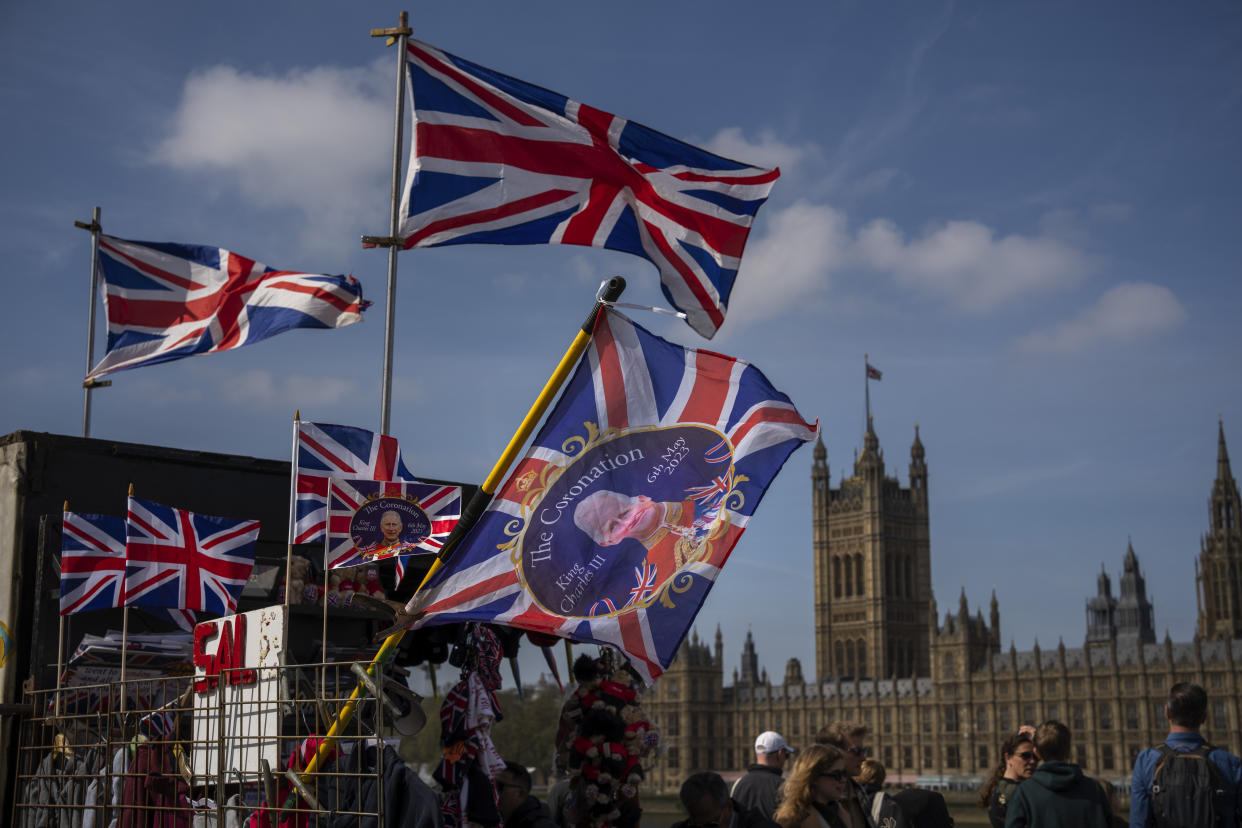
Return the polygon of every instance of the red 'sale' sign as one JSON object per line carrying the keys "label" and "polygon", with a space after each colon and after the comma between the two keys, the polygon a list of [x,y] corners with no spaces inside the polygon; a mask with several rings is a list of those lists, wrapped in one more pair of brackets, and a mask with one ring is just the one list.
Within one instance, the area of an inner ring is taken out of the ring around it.
{"label": "red 'sale' sign", "polygon": [[[194,681],[194,692],[199,693],[206,692],[218,686],[222,681],[227,684],[242,685],[254,684],[257,679],[256,670],[245,667],[246,617],[240,614],[228,619],[196,626],[193,641],[193,662],[196,668],[202,668],[206,674]],[[214,654],[206,651],[208,642],[218,634],[219,638]]]}

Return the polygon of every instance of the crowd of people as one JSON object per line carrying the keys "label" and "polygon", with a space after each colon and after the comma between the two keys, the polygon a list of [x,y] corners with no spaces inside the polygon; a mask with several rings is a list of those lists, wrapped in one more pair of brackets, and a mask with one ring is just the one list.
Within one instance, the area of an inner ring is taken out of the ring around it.
{"label": "crowd of people", "polygon": [[[1128,820],[1118,814],[1118,791],[1110,783],[1087,776],[1071,759],[1072,735],[1068,727],[1057,721],[1025,726],[1003,742],[999,764],[980,790],[978,804],[994,828],[1044,828],[1051,825],[1090,828],[1189,826],[1242,826],[1242,759],[1206,741],[1199,731],[1206,719],[1207,695],[1201,686],[1185,681],[1172,686],[1164,710],[1170,728],[1165,742],[1139,753],[1133,769]],[[867,757],[865,725],[833,721],[816,735],[814,744],[795,750],[775,731],[762,732],[755,741],[755,761],[730,790],[719,774],[697,772],[684,781],[679,795],[688,817],[673,828],[940,828],[954,825],[944,798],[937,792],[912,787],[886,794],[884,765]]]}

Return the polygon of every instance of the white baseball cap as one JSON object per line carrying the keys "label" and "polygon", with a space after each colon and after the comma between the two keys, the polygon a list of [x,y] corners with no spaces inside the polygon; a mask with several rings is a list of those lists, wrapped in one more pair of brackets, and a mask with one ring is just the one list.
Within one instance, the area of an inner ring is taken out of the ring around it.
{"label": "white baseball cap", "polygon": [[780,734],[774,731],[765,731],[756,738],[755,745],[755,752],[765,754],[775,753],[783,750],[792,753],[796,751],[788,745]]}

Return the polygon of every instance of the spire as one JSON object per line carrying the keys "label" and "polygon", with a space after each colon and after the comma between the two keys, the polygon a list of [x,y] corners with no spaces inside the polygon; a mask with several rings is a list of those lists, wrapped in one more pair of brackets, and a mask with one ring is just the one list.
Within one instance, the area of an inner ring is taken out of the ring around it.
{"label": "spire", "polygon": [[817,436],[815,448],[813,450],[813,459],[816,464],[825,463],[827,458],[827,452],[822,437],[822,433]]}
{"label": "spire", "polygon": [[1128,547],[1127,552],[1124,558],[1123,567],[1123,571],[1127,574],[1137,572],[1138,568],[1137,558],[1133,550],[1132,540],[1128,538]]}
{"label": "spire", "polygon": [[959,607],[958,611],[960,617],[965,618],[969,616],[968,607],[968,603],[965,588],[963,583],[961,590],[959,601]]}
{"label": "spire", "polygon": [[1232,477],[1225,436],[1223,430],[1223,418],[1218,418],[1218,440],[1217,477],[1218,481],[1229,481]]}
{"label": "spire", "polygon": [[925,450],[920,438],[919,427],[918,423],[914,424],[915,433],[914,440],[911,447],[911,455],[912,461],[916,461],[920,462],[924,460],[925,456]]}

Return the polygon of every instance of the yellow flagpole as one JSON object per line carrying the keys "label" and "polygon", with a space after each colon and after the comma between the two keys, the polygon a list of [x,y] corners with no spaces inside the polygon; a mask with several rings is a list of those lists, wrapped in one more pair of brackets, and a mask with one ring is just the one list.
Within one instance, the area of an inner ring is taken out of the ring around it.
{"label": "yellow flagpole", "polygon": [[[463,512],[461,519],[415,592],[415,596],[442,566],[464,534],[482,514],[509,467],[516,458],[589,343],[597,316],[606,304],[615,301],[625,288],[625,280],[618,275],[607,282],[593,308],[489,475]],[[286,772],[290,779],[301,783],[317,772],[326,755],[332,750],[353,717],[365,687],[360,682],[353,690],[305,769],[300,774],[292,770]],[[388,636],[367,668],[367,673],[374,677],[378,667],[392,658],[407,629],[400,629]],[[290,809],[298,794],[291,792],[281,808]]]}

